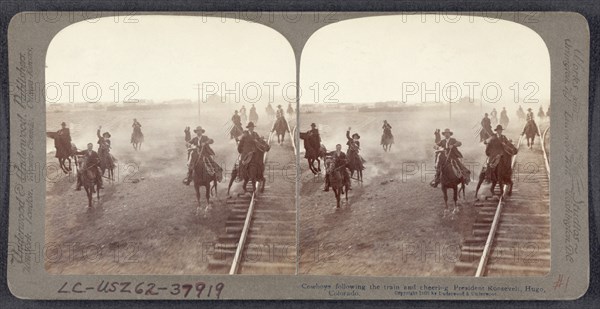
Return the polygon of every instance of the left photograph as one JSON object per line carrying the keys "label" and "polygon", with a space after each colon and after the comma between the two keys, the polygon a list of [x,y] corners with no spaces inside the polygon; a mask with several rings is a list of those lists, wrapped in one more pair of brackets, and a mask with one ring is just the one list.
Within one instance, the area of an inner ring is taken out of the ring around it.
{"label": "left photograph", "polygon": [[296,112],[295,60],[291,46],[277,31],[259,24],[221,17],[141,15],[127,20],[106,17],[79,22],[64,29],[54,37],[47,51],[45,75],[47,176],[45,214],[46,272],[56,274],[295,274],[297,269],[295,132]]}

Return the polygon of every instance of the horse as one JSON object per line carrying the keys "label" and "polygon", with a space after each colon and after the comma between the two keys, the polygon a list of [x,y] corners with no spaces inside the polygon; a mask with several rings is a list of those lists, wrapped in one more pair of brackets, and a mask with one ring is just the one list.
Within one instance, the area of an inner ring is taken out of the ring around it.
{"label": "horse", "polygon": [[[441,189],[443,193],[445,205],[444,212],[444,218],[447,214],[448,210],[448,196],[447,192],[449,188],[453,190],[453,195],[454,207],[452,213],[453,214],[457,213],[459,210],[457,202],[461,190],[463,193],[463,200],[465,197],[465,187],[467,182],[466,178],[462,173],[460,168],[458,164],[455,160],[450,159],[445,153],[441,153],[438,159],[440,160],[441,167],[440,168],[441,173],[440,174]],[[458,185],[462,185],[460,189],[458,189]]]}
{"label": "horse", "polygon": [[280,145],[282,145],[284,141],[285,133],[289,131],[287,123],[284,117],[279,117],[275,122],[272,129],[272,132],[276,132],[278,143]]}
{"label": "horse", "polygon": [[352,178],[354,174],[355,171],[357,175],[356,181],[357,179],[360,183],[363,180],[364,160],[357,152],[349,149],[347,152],[348,161],[348,167],[350,171],[350,178]]}
{"label": "horse", "polygon": [[97,182],[97,175],[98,171],[96,165],[87,166],[87,161],[84,156],[83,159],[79,161],[79,168],[78,177],[80,177],[81,182],[84,187],[86,193],[88,198],[88,208],[92,208],[92,201],[94,190],[97,194],[97,200],[100,201],[100,189]]}
{"label": "horse", "polygon": [[525,135],[527,142],[527,147],[531,149],[532,149],[536,135],[539,136],[539,133],[538,128],[534,120],[530,119],[531,120],[528,120],[523,130],[522,135]]}
{"label": "horse", "polygon": [[207,166],[210,163],[203,160],[203,157],[201,156],[203,148],[200,150],[196,149],[193,151],[199,151],[197,158],[193,164],[193,176],[192,178],[196,195],[197,201],[196,215],[198,215],[200,210],[201,204],[201,198],[200,187],[204,186],[206,190],[205,193],[207,205],[205,208],[205,215],[210,209],[210,204],[211,188],[214,188],[214,194],[216,197],[218,180],[216,172],[210,172]]}
{"label": "horse", "polygon": [[[305,132],[300,132],[299,136],[301,140],[302,138],[305,151],[305,157],[307,160],[309,167],[312,173],[316,175],[321,171],[320,165],[321,161],[326,156],[327,150],[323,144],[319,144],[316,139]],[[315,160],[317,163],[317,167],[314,166]]]}
{"label": "horse", "polygon": [[142,142],[144,141],[144,136],[141,130],[134,130],[134,131],[131,136],[131,144],[132,144],[135,151],[137,151],[141,149]]}
{"label": "horse", "polygon": [[250,112],[249,117],[249,121],[254,123],[255,125],[258,121],[258,117],[259,118],[257,113],[255,109],[251,109]]}
{"label": "horse", "polygon": [[383,147],[384,152],[389,152],[391,149],[391,147],[394,142],[394,138],[392,134],[390,129],[384,129],[384,131],[381,138],[381,144]]}
{"label": "horse", "polygon": [[231,139],[235,139],[236,143],[239,143],[240,138],[243,134],[243,129],[240,122],[240,124],[236,125],[236,124],[233,125],[230,131],[230,137]]}
{"label": "horse", "polygon": [[509,123],[509,119],[507,115],[504,113],[502,113],[500,117],[500,125],[505,129],[507,128]]}
{"label": "horse", "polygon": [[512,195],[513,184],[512,177],[512,156],[506,152],[496,157],[491,159],[488,168],[490,168],[491,183],[490,191],[492,195],[495,195],[494,189],[497,184],[500,186],[500,196],[504,195],[504,184],[509,186],[508,196]]}
{"label": "horse", "polygon": [[266,109],[266,112],[268,116],[269,120],[271,120],[275,119],[275,111],[271,105],[268,105]]}
{"label": "horse", "polygon": [[329,183],[333,190],[337,203],[335,208],[338,209],[340,208],[341,193],[345,195],[346,203],[348,206],[348,187],[344,180],[343,172],[339,169],[345,168],[345,166],[335,167],[334,160],[331,156],[327,156],[324,161],[326,172],[329,177]]}
{"label": "horse", "polygon": [[252,182],[252,193],[257,192],[256,182],[260,182],[260,193],[264,192],[265,183],[264,172],[264,154],[270,150],[269,144],[264,139],[257,139],[257,150],[246,153],[241,156],[239,168],[237,173],[244,181],[242,186],[245,191],[237,196],[240,196],[247,193],[247,189],[246,189],[248,182]]}
{"label": "horse", "polygon": [[110,152],[106,151],[98,151],[98,152],[100,159],[100,168],[102,177],[104,177],[105,172],[108,171],[107,179],[114,180],[114,171],[116,159]]}
{"label": "horse", "polygon": [[522,108],[519,108],[517,111],[517,116],[520,122],[521,121],[525,121],[526,119],[526,115]]}
{"label": "horse", "polygon": [[[75,153],[78,151],[74,143],[70,143],[66,142],[58,136],[57,132],[47,132],[46,135],[50,138],[54,139],[54,143],[56,151],[55,157],[58,158],[60,169],[67,175],[71,170],[71,157],[75,162],[77,165],[77,159]],[[65,164],[68,160],[68,165]]]}

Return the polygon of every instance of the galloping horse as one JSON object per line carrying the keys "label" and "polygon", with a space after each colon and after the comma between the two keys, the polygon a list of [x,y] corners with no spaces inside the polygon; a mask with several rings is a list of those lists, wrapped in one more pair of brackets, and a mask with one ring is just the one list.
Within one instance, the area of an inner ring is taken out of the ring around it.
{"label": "galloping horse", "polygon": [[337,202],[336,209],[340,207],[341,194],[345,194],[346,204],[348,204],[348,189],[347,185],[344,181],[344,177],[340,169],[345,168],[345,166],[335,167],[335,163],[333,157],[327,156],[324,161],[326,172],[329,177],[329,183],[332,188]]}
{"label": "galloping horse", "polygon": [[[310,169],[313,174],[317,174],[321,172],[320,165],[321,161],[319,160],[324,158],[327,152],[327,150],[324,145],[320,144],[319,143],[316,136],[311,136],[305,132],[300,132],[299,136],[301,140],[302,138],[305,151],[305,157],[307,160]],[[317,163],[317,167],[314,166],[315,160]]]}
{"label": "galloping horse", "polygon": [[279,117],[275,122],[272,129],[272,132],[276,132],[278,143],[279,145],[283,144],[286,132],[289,132],[288,125],[284,117]]}
{"label": "galloping horse", "polygon": [[273,120],[275,117],[275,111],[271,105],[270,103],[266,108],[266,112],[269,119],[269,120]]}
{"label": "galloping horse", "polygon": [[536,135],[540,136],[537,125],[533,119],[529,119],[531,120],[528,120],[523,130],[522,135],[525,135],[527,142],[527,144],[528,148],[532,149]]}
{"label": "galloping horse", "polygon": [[103,151],[99,151],[100,163],[100,168],[102,176],[104,177],[105,172],[108,171],[107,179],[114,180],[114,171],[116,159],[110,152]]}
{"label": "galloping horse", "polygon": [[94,191],[97,193],[97,199],[99,202],[100,196],[100,189],[97,183],[97,167],[94,165],[87,166],[87,161],[84,156],[79,162],[79,177],[81,177],[81,182],[84,187],[86,193],[88,198],[88,208],[92,208],[92,199]]}
{"label": "galloping horse", "polygon": [[[77,150],[76,146],[72,143],[65,142],[58,136],[57,132],[47,132],[46,135],[50,138],[54,139],[54,144],[56,149],[56,153],[55,157],[58,158],[60,167],[63,171],[66,174],[71,171],[71,159],[72,157],[77,165],[77,159],[75,154]],[[66,161],[68,161],[68,165],[66,165]]]}
{"label": "galloping horse", "polygon": [[242,155],[240,162],[240,166],[238,170],[238,174],[244,181],[242,186],[245,192],[237,195],[240,196],[248,192],[246,188],[248,182],[252,182],[252,193],[256,192],[256,182],[260,182],[260,193],[264,192],[265,183],[264,172],[264,154],[270,150],[270,145],[263,139],[260,138],[256,140],[257,144],[257,151],[252,151]]}
{"label": "galloping horse", "polygon": [[497,157],[490,160],[488,167],[490,169],[491,183],[490,191],[492,195],[495,195],[494,189],[497,184],[500,186],[500,196],[504,195],[504,185],[509,185],[509,190],[507,194],[510,196],[512,193],[513,186],[512,175],[512,155],[505,153]]}
{"label": "galloping horse", "polygon": [[201,200],[200,187],[203,186],[207,189],[205,192],[207,205],[205,208],[205,213],[210,210],[210,206],[211,184],[215,191],[216,196],[218,179],[217,174],[213,171],[209,171],[209,167],[210,163],[203,160],[202,153],[205,147],[198,149],[194,149],[194,151],[198,151],[197,159],[194,163],[193,172],[193,176],[194,188],[196,193],[197,201],[196,216],[200,212]]}
{"label": "galloping horse", "polygon": [[131,143],[136,151],[141,149],[142,142],[144,141],[144,136],[141,130],[134,130],[134,131],[131,136]]}
{"label": "galloping horse", "polygon": [[[447,192],[449,188],[453,190],[453,195],[454,207],[452,213],[454,214],[459,211],[457,200],[461,190],[463,193],[463,200],[465,197],[465,188],[467,181],[466,177],[463,174],[458,164],[455,160],[450,159],[447,153],[442,151],[438,158],[440,166],[440,181],[445,203],[444,216],[448,213],[448,196]],[[459,191],[458,185],[462,185]]]}
{"label": "galloping horse", "polygon": [[385,127],[381,138],[381,145],[383,146],[383,150],[388,153],[391,149],[391,147],[394,142],[394,138],[391,131],[391,128],[389,128]]}

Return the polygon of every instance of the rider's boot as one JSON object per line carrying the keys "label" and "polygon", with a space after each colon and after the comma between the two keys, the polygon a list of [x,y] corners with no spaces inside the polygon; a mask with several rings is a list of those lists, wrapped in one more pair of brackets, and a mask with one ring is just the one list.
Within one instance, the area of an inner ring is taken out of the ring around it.
{"label": "rider's boot", "polygon": [[193,170],[189,169],[188,172],[187,177],[183,180],[183,184],[188,185],[191,183],[192,179],[192,174]]}

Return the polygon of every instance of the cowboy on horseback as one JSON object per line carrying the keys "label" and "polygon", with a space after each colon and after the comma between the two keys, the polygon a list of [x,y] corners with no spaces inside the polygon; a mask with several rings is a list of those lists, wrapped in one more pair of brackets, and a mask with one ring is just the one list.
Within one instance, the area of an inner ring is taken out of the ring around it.
{"label": "cowboy on horseback", "polygon": [[242,107],[239,112],[240,114],[241,120],[242,122],[246,122],[247,118],[246,109],[244,105],[242,105]]}
{"label": "cowboy on horseback", "polygon": [[540,136],[537,125],[533,119],[529,119],[524,127],[524,128],[521,134],[526,136],[527,144],[528,148],[532,149],[536,134],[538,137]]}
{"label": "cowboy on horseback", "polygon": [[289,103],[287,109],[287,114],[291,116],[290,117],[294,114],[294,110],[291,103]]}
{"label": "cowboy on horseback", "polygon": [[437,140],[438,133],[439,135],[439,130],[436,131],[436,142],[434,148],[438,154],[436,162],[436,170],[435,179],[429,184],[433,187],[436,188],[439,184],[441,180],[441,171],[444,165],[449,162],[455,162],[459,168],[465,180],[465,184],[468,184],[470,177],[469,178],[470,171],[463,165],[462,160],[463,156],[458,147],[462,146],[461,142],[451,137],[454,133],[447,127],[442,133],[445,139]]}
{"label": "cowboy on horseback", "polygon": [[[244,133],[238,145],[238,153],[241,154],[240,161],[239,172],[240,178],[245,178],[248,173],[248,169],[250,164],[253,160],[255,154],[262,152],[259,148],[259,141],[261,138],[258,133],[254,131],[255,127],[254,122],[249,122],[246,127],[248,130],[243,132]],[[258,181],[264,181],[264,162],[261,160],[254,160],[257,167],[257,173],[256,177]]]}
{"label": "cowboy on horseback", "polygon": [[102,126],[100,126],[97,131],[98,142],[98,154],[100,158],[106,160],[106,166],[113,166],[113,163],[114,164],[112,155],[110,154],[111,144],[111,135],[108,131],[101,134],[103,135],[100,134]]}
{"label": "cowboy on horseback", "polygon": [[509,120],[506,109],[504,106],[503,108],[500,115],[500,123],[503,127],[507,127],[509,122]]}
{"label": "cowboy on horseback", "polygon": [[526,120],[534,119],[534,114],[532,110],[532,108],[528,108],[527,111],[528,111],[526,115]]}
{"label": "cowboy on horseback", "polygon": [[492,137],[487,144],[485,152],[488,159],[488,166],[487,171],[491,172],[493,168],[497,165],[502,156],[504,156],[505,152],[504,145],[511,143],[506,136],[502,134],[503,128],[500,124],[493,130],[497,132]]}
{"label": "cowboy on horseback", "polygon": [[131,143],[135,145],[133,146],[136,147],[135,143],[139,143],[143,142],[143,138],[144,138],[143,134],[141,130],[142,125],[134,117],[132,127],[133,128],[133,132],[131,136]]}
{"label": "cowboy on horseback", "polygon": [[386,120],[383,121],[383,127],[382,125],[383,132],[380,144],[385,146],[386,144],[393,144],[393,137],[392,130],[391,132],[392,127]]}
{"label": "cowboy on horseback", "polygon": [[185,140],[188,146],[188,171],[187,176],[183,181],[184,185],[189,185],[193,178],[194,167],[198,164],[205,164],[209,175],[217,175],[217,181],[221,182],[222,176],[222,168],[214,161],[213,157],[215,154],[209,145],[214,143],[214,140],[204,135],[205,131],[201,126],[197,126],[194,131],[197,135],[191,139],[190,128],[186,127],[184,131],[185,135]]}
{"label": "cowboy on horseback", "polygon": [[[61,122],[61,128],[53,135],[54,143],[56,150],[55,158],[58,158],[62,169],[66,173],[71,170],[70,165],[70,156],[72,155],[72,151],[70,131],[65,122]],[[64,164],[64,160],[69,160],[69,165],[67,168]]]}
{"label": "cowboy on horseback", "polygon": [[484,117],[481,121],[480,141],[481,142],[485,141],[488,138],[493,135],[491,121],[492,120],[488,117],[488,113],[484,113]]}
{"label": "cowboy on horseback", "polygon": [[281,105],[277,105],[276,116],[276,118],[279,118],[284,116],[284,112]]}
{"label": "cowboy on horseback", "polygon": [[[334,169],[339,169],[343,175],[344,183],[346,184],[347,190],[352,190],[351,185],[350,176],[347,169],[348,161],[346,154],[342,151],[342,147],[341,143],[336,145],[336,150],[327,154],[327,155],[333,158],[334,162]],[[329,192],[330,184],[329,173],[327,173],[325,177],[325,186],[323,190],[325,192]]]}
{"label": "cowboy on horseback", "polygon": [[279,115],[279,112],[277,118],[273,126],[271,132],[277,132],[277,135],[278,143],[280,146],[283,144],[285,137],[285,133],[289,131],[287,122],[283,114]]}
{"label": "cowboy on horseback", "polygon": [[237,110],[235,110],[234,114],[231,119],[233,126],[230,132],[230,138],[236,140],[236,142],[239,142],[239,138],[243,131],[242,123],[240,115],[239,115]]}
{"label": "cowboy on horseback", "polygon": [[251,109],[250,107],[249,121],[252,122],[256,123],[257,122],[259,117],[258,116],[255,105],[253,103]]}
{"label": "cowboy on horseback", "polygon": [[[76,155],[83,155],[85,159],[86,163],[86,169],[97,169],[96,176],[96,182],[99,189],[103,189],[103,185],[102,176],[100,169],[100,157],[98,153],[93,150],[93,144],[88,142],[87,146],[87,150],[78,152],[76,152]],[[82,171],[78,169],[76,191],[80,191],[82,184]]]}
{"label": "cowboy on horseback", "polygon": [[364,165],[362,164],[366,161],[359,155],[360,147],[360,135],[357,133],[353,133],[350,137],[350,131],[351,129],[350,126],[346,132],[348,150],[347,148],[347,155],[349,159],[349,163],[354,165],[359,171],[364,170]]}

